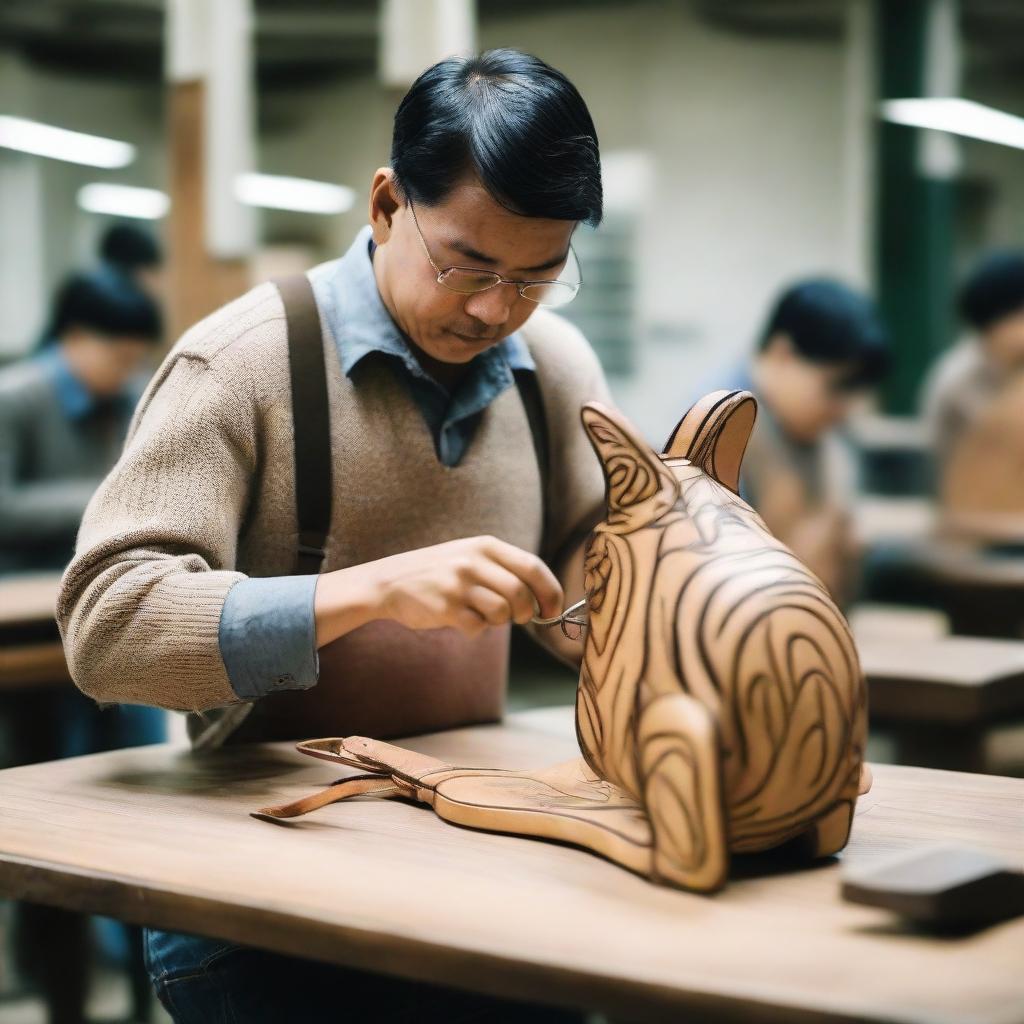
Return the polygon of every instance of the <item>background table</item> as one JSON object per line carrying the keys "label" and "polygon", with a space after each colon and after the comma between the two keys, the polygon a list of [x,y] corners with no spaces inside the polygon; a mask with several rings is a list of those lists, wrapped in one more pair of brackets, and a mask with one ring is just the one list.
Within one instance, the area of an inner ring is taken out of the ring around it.
{"label": "background table", "polygon": [[[796,871],[771,857],[746,861],[725,892],[708,898],[657,887],[589,854],[555,844],[469,831],[449,825],[421,806],[365,798],[333,806],[285,827],[248,818],[253,808],[290,799],[339,776],[334,766],[303,757],[282,744],[192,754],[165,745],[0,771],[0,892],[170,928],[196,931],[291,953],[494,993],[577,1005],[619,1014],[629,1020],[786,1020],[879,1020],[1008,1024],[1024,1021],[1024,920],[1006,923],[969,937],[941,939],[915,933],[882,911],[841,902],[837,862]],[[1024,780],[878,765],[874,790],[860,801],[847,859],[858,863],[936,840],[972,844],[1020,865],[1024,862]],[[503,723],[410,740],[407,746],[461,763],[519,767],[556,762],[576,753],[569,708],[518,713]]]}
{"label": "background table", "polygon": [[67,685],[71,683],[55,618],[55,605],[61,574],[52,572],[0,576],[0,691]]}
{"label": "background table", "polygon": [[957,636],[890,639],[859,636],[858,650],[869,688],[869,709],[872,728],[880,727],[896,740],[895,760],[899,763],[973,771],[991,771],[994,766],[988,759],[986,740],[993,726],[1024,722],[1024,641]]}

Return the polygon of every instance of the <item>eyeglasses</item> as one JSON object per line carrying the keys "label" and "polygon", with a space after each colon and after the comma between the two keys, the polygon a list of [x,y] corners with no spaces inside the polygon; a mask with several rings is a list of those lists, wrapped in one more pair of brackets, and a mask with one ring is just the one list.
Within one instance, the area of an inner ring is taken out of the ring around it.
{"label": "eyeglasses", "polygon": [[571,246],[565,268],[557,280],[526,281],[505,278],[494,272],[478,269],[455,266],[441,269],[432,258],[410,198],[409,207],[426,257],[437,276],[437,283],[454,292],[465,294],[473,294],[485,291],[502,284],[513,284],[521,297],[542,306],[549,307],[559,307],[571,302],[581,288],[582,278],[578,262]]}

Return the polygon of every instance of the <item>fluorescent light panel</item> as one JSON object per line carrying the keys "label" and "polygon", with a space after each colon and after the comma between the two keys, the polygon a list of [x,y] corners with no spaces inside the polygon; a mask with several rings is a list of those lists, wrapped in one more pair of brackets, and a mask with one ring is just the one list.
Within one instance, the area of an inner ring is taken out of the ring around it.
{"label": "fluorescent light panel", "polygon": [[68,162],[109,169],[124,167],[134,160],[136,151],[134,146],[128,143],[69,130],[19,117],[0,115],[0,147]]}
{"label": "fluorescent light panel", "polygon": [[922,98],[918,99],[895,99],[882,102],[881,109],[883,118],[891,122],[916,127],[936,130],[1018,148],[1024,149],[1024,119],[972,101],[956,98]]}
{"label": "fluorescent light panel", "polygon": [[165,216],[170,206],[169,196],[159,190],[108,183],[92,183],[84,186],[79,190],[77,198],[79,207],[90,212],[115,216],[145,219],[158,219]]}
{"label": "fluorescent light panel", "polygon": [[235,195],[239,201],[251,206],[321,214],[333,214],[342,213],[350,209],[354,203],[356,195],[354,190],[345,186],[300,178],[252,173],[238,175],[235,184]]}

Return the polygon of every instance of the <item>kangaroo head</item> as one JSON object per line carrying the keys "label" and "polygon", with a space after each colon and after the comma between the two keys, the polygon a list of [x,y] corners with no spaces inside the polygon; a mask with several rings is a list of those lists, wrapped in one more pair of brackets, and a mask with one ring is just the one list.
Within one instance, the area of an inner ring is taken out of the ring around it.
{"label": "kangaroo head", "polygon": [[[623,414],[594,402],[584,405],[581,414],[583,425],[602,467],[606,484],[607,518],[596,527],[587,546],[585,587],[590,600],[591,641],[601,647],[618,631],[632,607],[643,608],[658,556],[658,537],[662,531],[689,518],[684,484],[696,476],[707,475],[733,492],[737,491],[740,466],[756,413],[756,401],[747,391],[720,392],[709,394],[691,408],[675,428],[663,455],[656,454]],[[622,608],[616,600],[607,607],[606,596],[619,594],[621,588],[635,597]]]}
{"label": "kangaroo head", "polygon": [[756,417],[756,399],[747,391],[719,391],[709,394],[692,406],[675,428],[661,456],[650,447],[623,414],[597,403],[586,403],[581,414],[584,428],[601,464],[605,476],[607,517],[597,530],[623,535],[654,526],[675,512],[686,513],[685,503],[680,503],[680,479],[693,478],[695,469],[738,494],[741,463]]}

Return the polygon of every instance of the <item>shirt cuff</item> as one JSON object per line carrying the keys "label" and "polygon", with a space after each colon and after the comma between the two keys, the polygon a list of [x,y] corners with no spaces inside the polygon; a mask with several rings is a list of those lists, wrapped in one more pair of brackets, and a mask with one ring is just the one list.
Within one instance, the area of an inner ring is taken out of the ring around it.
{"label": "shirt cuff", "polygon": [[219,647],[232,688],[240,698],[251,701],[281,690],[308,689],[318,681],[319,662],[315,636],[314,598],[318,575],[244,578],[230,590],[223,606],[219,627]]}

